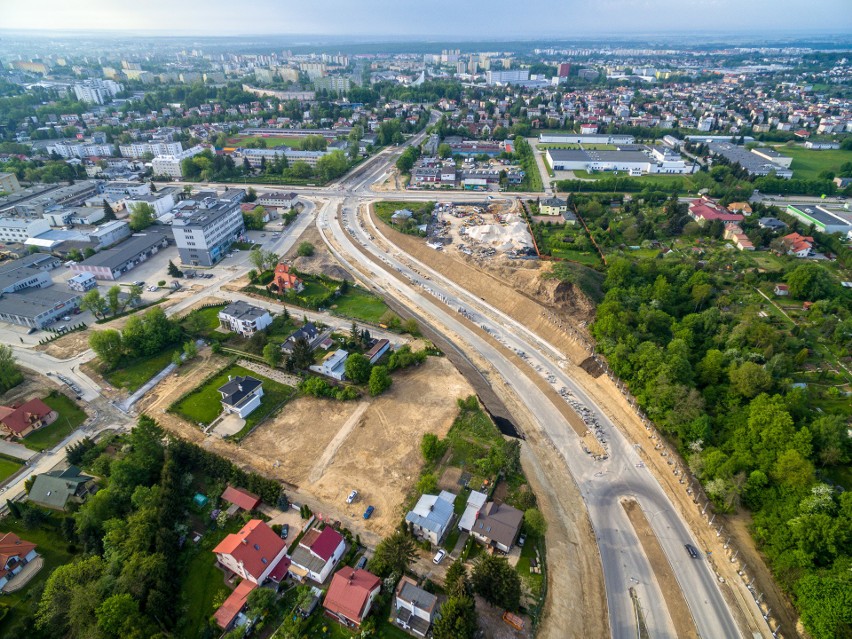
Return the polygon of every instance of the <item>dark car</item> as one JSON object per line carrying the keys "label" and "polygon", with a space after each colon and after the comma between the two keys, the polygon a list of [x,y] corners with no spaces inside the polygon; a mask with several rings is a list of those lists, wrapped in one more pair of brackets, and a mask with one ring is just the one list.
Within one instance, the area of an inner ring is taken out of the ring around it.
{"label": "dark car", "polygon": [[690,556],[694,559],[700,558],[699,557],[699,553],[695,547],[690,544],[685,544],[685,547]]}
{"label": "dark car", "polygon": [[289,524],[284,524],[282,527],[281,534],[281,538],[286,540],[289,534]]}
{"label": "dark car", "polygon": [[367,508],[363,515],[363,517],[365,520],[370,518],[374,511],[375,510],[374,506],[371,505],[367,507]]}
{"label": "dark car", "polygon": [[366,556],[362,556],[358,561],[356,565],[356,569],[363,569],[366,565],[367,561],[367,557]]}

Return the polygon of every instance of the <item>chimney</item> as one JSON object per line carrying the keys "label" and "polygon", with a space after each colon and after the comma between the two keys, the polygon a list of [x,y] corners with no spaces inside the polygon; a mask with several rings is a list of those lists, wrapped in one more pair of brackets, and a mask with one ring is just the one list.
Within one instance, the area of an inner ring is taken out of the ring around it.
{"label": "chimney", "polygon": [[238,384],[238,388],[239,392],[242,392],[243,390],[242,384]]}
{"label": "chimney", "polygon": [[229,383],[232,379],[232,377],[230,374],[228,377],[228,378]]}

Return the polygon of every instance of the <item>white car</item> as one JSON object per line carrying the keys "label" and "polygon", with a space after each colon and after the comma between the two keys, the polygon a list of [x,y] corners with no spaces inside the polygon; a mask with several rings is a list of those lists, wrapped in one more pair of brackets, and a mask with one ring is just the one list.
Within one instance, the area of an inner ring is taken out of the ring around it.
{"label": "white car", "polygon": [[443,559],[446,555],[446,550],[442,549],[438,551],[438,552],[433,559],[433,563],[437,565],[438,564],[440,564]]}
{"label": "white car", "polygon": [[354,491],[351,491],[346,500],[347,505],[348,504],[352,504],[356,498],[358,494],[357,490],[352,490]]}

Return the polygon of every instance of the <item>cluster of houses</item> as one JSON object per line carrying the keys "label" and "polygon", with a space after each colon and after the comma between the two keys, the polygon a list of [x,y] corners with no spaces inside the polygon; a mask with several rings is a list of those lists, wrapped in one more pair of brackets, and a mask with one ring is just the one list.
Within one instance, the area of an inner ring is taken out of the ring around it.
{"label": "cluster of houses", "polygon": [[[346,538],[331,525],[320,527],[309,522],[295,544],[290,546],[262,520],[250,519],[237,533],[227,535],[213,550],[218,564],[226,573],[242,580],[213,616],[223,631],[247,623],[244,611],[249,593],[256,588],[269,585],[277,588],[285,579],[327,587],[322,603],[325,614],[350,628],[358,628],[369,613],[382,587],[380,578],[361,567],[338,566],[347,549]],[[493,552],[509,553],[517,540],[523,518],[522,512],[507,505],[489,501],[484,493],[473,491],[467,501],[464,515],[456,521],[454,506],[456,495],[443,490],[439,495],[423,495],[406,517],[412,533],[436,545],[440,544],[452,527],[456,526]],[[416,636],[426,637],[439,610],[439,598],[420,587],[414,579],[405,575],[395,587],[391,616],[396,625]],[[261,499],[243,489],[229,486],[221,498],[232,505],[227,512],[233,514],[241,509],[251,513],[259,508]],[[316,590],[316,600],[307,613],[318,603],[321,591]]]}

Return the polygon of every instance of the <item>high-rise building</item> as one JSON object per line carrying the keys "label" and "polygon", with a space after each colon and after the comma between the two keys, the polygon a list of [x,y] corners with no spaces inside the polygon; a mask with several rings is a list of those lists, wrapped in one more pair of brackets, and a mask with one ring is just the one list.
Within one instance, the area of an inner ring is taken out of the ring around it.
{"label": "high-rise building", "polygon": [[174,216],[172,227],[176,243],[182,263],[187,266],[212,266],[222,259],[230,247],[245,231],[240,203],[210,197],[199,201],[187,200],[181,203],[173,210]]}
{"label": "high-rise building", "polygon": [[563,63],[559,64],[558,69],[558,77],[562,78],[570,76],[571,65],[570,61],[567,63]]}
{"label": "high-rise building", "polygon": [[96,104],[104,104],[110,102],[114,96],[123,90],[123,86],[111,80],[90,79],[75,84],[73,88],[76,97],[79,101]]}

